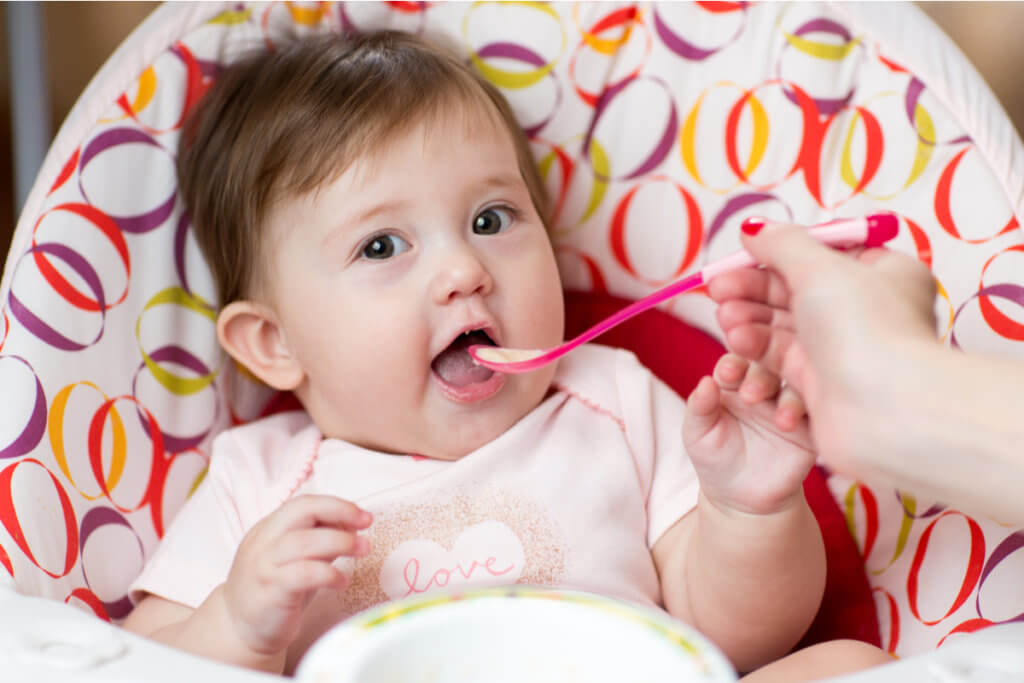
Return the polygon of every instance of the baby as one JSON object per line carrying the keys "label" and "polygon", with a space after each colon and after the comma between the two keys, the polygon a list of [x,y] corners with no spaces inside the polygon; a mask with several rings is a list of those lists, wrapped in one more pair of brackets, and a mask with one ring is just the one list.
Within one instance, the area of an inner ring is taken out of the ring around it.
{"label": "baby", "polygon": [[[824,590],[825,564],[822,539],[800,485],[814,461],[800,407],[737,357],[726,355],[693,392],[688,406],[626,352],[590,345],[537,372],[504,376],[473,364],[466,350],[471,343],[546,349],[563,339],[563,294],[545,222],[545,193],[523,134],[503,97],[458,59],[409,35],[381,33],[354,38],[311,38],[241,61],[222,72],[183,132],[178,163],[180,187],[223,304],[217,323],[218,340],[232,357],[272,388],[293,391],[304,408],[226,431],[214,441],[208,476],[178,515],[131,590],[137,604],[124,627],[193,652],[261,670],[289,673],[317,636],[359,609],[440,588],[526,583],[589,591],[663,609],[692,624],[718,644],[738,668],[758,679],[798,680],[886,662],[884,653],[857,642],[828,643],[784,657],[811,624]],[[776,411],[790,411],[793,429],[783,434],[773,425]]]}

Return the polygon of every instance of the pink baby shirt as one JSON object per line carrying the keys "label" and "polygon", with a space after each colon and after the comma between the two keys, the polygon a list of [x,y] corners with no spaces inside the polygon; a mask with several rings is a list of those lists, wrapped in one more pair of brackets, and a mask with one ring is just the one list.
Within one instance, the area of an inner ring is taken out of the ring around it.
{"label": "pink baby shirt", "polygon": [[554,390],[540,405],[495,440],[454,462],[376,452],[335,439],[324,439],[305,412],[289,412],[225,431],[214,440],[209,474],[180,511],[130,591],[136,601],[146,592],[195,608],[227,577],[237,548],[247,530],[289,498],[305,493],[332,494],[355,502],[374,514],[374,523],[366,533],[372,547],[369,557],[337,561],[352,578],[348,589],[313,599],[304,630],[310,639],[349,614],[384,601],[438,589],[525,583],[588,591],[649,605],[662,605],[658,579],[650,551],[657,538],[696,505],[699,483],[681,442],[684,402],[626,351],[588,344],[562,360],[554,380]]}

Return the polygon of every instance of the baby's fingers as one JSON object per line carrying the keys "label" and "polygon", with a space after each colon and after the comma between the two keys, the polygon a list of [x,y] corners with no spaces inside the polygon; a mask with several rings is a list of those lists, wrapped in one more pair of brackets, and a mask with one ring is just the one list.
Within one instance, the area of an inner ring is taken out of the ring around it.
{"label": "baby's fingers", "polygon": [[687,413],[699,416],[707,416],[715,414],[719,408],[720,400],[720,394],[717,383],[711,378],[707,376],[703,377],[687,399]]}
{"label": "baby's fingers", "polygon": [[738,392],[743,401],[749,404],[754,404],[774,398],[778,392],[781,381],[778,376],[757,363],[750,362],[738,355],[729,353],[722,356],[716,364],[714,372],[714,377],[720,389],[725,391]]}
{"label": "baby's fingers", "polygon": [[719,358],[713,370],[713,377],[719,388],[728,391],[735,391],[739,389],[748,371],[750,364],[744,357],[731,353],[726,353]]}
{"label": "baby's fingers", "polygon": [[277,581],[279,586],[291,595],[307,594],[311,591],[326,588],[333,588],[342,591],[348,584],[348,577],[341,571],[329,562],[313,560],[303,560],[290,563],[279,567],[277,573]]}
{"label": "baby's fingers", "polygon": [[686,400],[687,411],[682,427],[682,433],[684,442],[688,447],[701,441],[713,430],[718,423],[722,415],[721,402],[721,393],[718,385],[712,377],[704,376]]}
{"label": "baby's fingers", "polygon": [[353,532],[341,530],[330,527],[317,527],[291,531],[280,538],[274,549],[276,563],[281,565],[300,560],[319,560],[332,561],[341,556],[363,557],[369,552],[369,541]]}
{"label": "baby's fingers", "polygon": [[287,530],[323,526],[355,530],[366,529],[372,522],[372,515],[351,502],[334,496],[324,495],[303,495],[290,500],[283,504],[274,514],[273,525],[279,533]]}
{"label": "baby's fingers", "polygon": [[802,396],[790,386],[786,385],[780,390],[776,408],[775,422],[780,431],[791,432],[800,427],[806,415],[806,406]]}
{"label": "baby's fingers", "polygon": [[757,363],[751,363],[741,385],[738,390],[740,397],[748,404],[754,404],[769,400],[775,397],[779,392],[781,381],[779,376]]}

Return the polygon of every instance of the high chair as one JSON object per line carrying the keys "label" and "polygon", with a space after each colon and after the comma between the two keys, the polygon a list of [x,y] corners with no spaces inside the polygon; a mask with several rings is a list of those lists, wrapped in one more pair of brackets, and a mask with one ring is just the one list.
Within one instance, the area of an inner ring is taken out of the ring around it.
{"label": "high chair", "polygon": [[[215,292],[176,191],[174,158],[182,120],[225,64],[244,51],[308,33],[392,28],[445,38],[507,96],[529,137],[553,200],[552,234],[566,287],[570,332],[738,247],[739,224],[750,214],[807,224],[882,210],[898,213],[901,233],[891,245],[927,263],[939,284],[938,314],[943,342],[962,349],[1024,355],[1024,234],[1024,145],[984,82],[953,44],[910,3],[353,3],[228,3],[164,4],[133,32],[90,83],[56,136],[18,223],[0,286],[0,658],[0,674],[54,680],[260,680],[263,676],[199,660],[111,628],[131,610],[126,589],[188,495],[202,480],[211,438],[222,429],[280,408],[283,400],[227,363],[215,340]],[[824,606],[806,641],[848,636],[876,643],[903,660],[848,680],[920,680],[928,673],[1024,671],[1024,531],[900,491],[846,480],[816,468],[805,485],[829,545],[829,585]],[[682,296],[603,341],[629,347],[684,396],[721,351],[712,302],[700,291]],[[668,342],[651,344],[651,326],[667,331]]]}

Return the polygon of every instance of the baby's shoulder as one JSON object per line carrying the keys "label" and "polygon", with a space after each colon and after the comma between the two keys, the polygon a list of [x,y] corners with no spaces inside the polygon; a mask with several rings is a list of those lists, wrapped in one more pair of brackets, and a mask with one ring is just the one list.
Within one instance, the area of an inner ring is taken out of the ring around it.
{"label": "baby's shoulder", "polygon": [[252,484],[263,484],[267,485],[287,479],[290,473],[305,466],[308,460],[314,456],[321,434],[306,411],[289,411],[262,418],[224,430],[214,440],[211,446],[211,472],[218,471],[233,479],[237,478]]}

